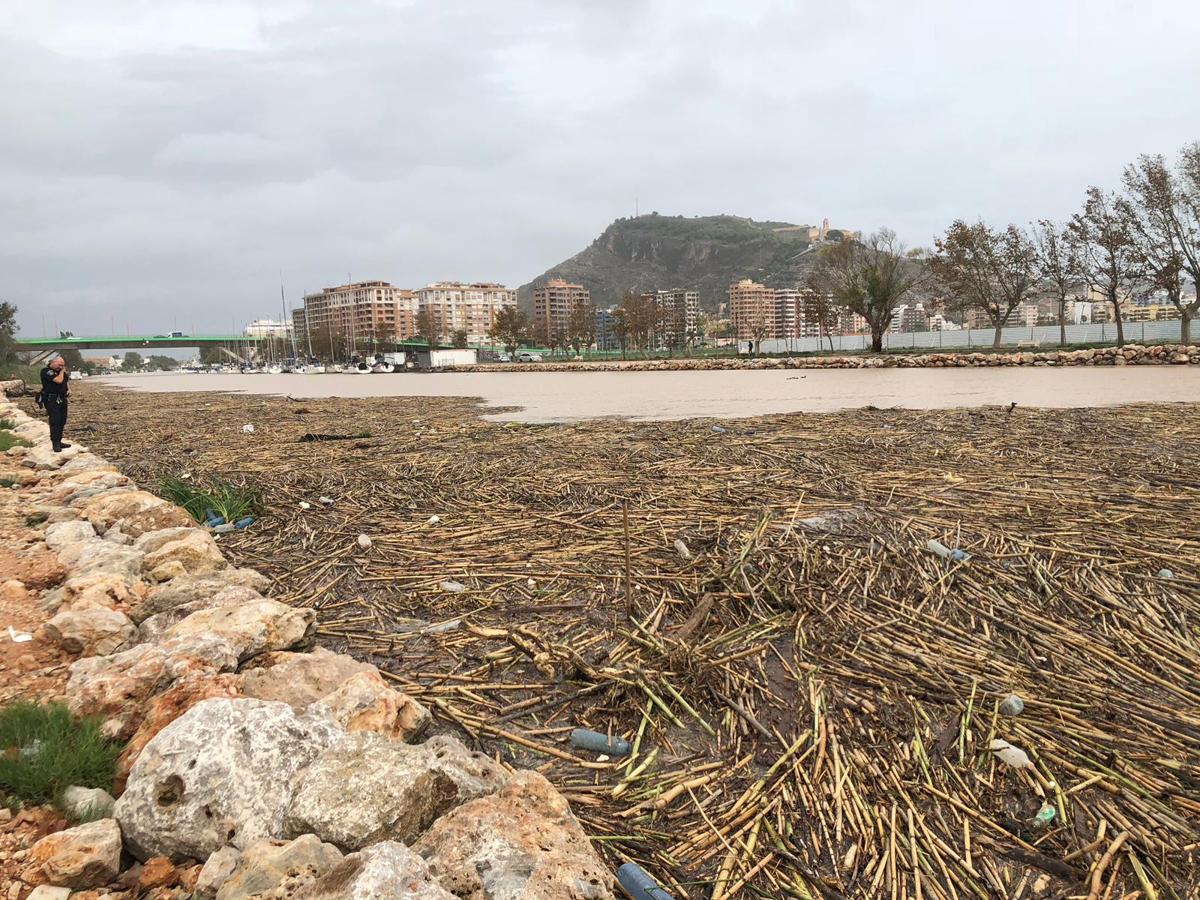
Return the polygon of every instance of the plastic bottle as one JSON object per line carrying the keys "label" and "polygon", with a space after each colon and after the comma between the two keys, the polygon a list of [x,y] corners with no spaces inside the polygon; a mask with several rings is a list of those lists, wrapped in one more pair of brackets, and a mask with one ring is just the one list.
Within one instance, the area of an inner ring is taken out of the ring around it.
{"label": "plastic bottle", "polygon": [[1016,716],[1022,714],[1024,707],[1024,703],[1022,699],[1015,695],[1009,695],[999,704],[999,712],[1004,715],[1009,716]]}
{"label": "plastic bottle", "polygon": [[582,728],[576,728],[571,732],[570,741],[576,747],[611,756],[627,756],[631,751],[632,747],[629,741],[623,738],[615,736],[611,737],[605,734]]}
{"label": "plastic bottle", "polygon": [[990,743],[990,748],[1000,761],[1013,768],[1026,768],[1032,765],[1030,758],[1023,750],[1001,739],[995,739]]}
{"label": "plastic bottle", "polygon": [[618,881],[634,900],[674,900],[673,896],[660,887],[640,866],[632,862],[627,862],[619,867],[617,874]]}
{"label": "plastic bottle", "polygon": [[934,539],[930,539],[927,543],[927,549],[944,559],[948,559],[955,562],[962,562],[970,558],[966,552],[960,549],[956,548],[952,550],[940,542]]}
{"label": "plastic bottle", "polygon": [[240,529],[244,529],[254,522],[253,516],[247,516],[238,520],[234,524],[235,528]]}

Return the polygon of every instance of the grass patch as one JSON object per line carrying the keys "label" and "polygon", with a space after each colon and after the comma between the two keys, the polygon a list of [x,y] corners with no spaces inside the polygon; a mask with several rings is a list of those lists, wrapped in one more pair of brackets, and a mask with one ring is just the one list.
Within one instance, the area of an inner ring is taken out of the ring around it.
{"label": "grass patch", "polygon": [[0,709],[0,786],[9,801],[19,800],[31,803],[47,803],[57,801],[62,791],[71,786],[96,787],[111,790],[117,759],[122,749],[120,744],[109,741],[101,732],[99,717],[75,721],[64,704],[39,704],[21,701]]}
{"label": "grass patch", "polygon": [[0,420],[0,430],[12,430],[16,427],[14,421],[4,418]]}
{"label": "grass patch", "polygon": [[158,492],[163,498],[183,508],[199,522],[205,521],[206,510],[212,510],[227,522],[234,522],[246,516],[259,516],[263,508],[261,490],[250,486],[237,485],[215,478],[207,486],[175,477],[167,477],[160,482]]}
{"label": "grass patch", "polygon": [[26,447],[31,446],[29,442],[10,432],[11,431],[0,431],[0,452],[4,452],[13,447]]}
{"label": "grass patch", "polygon": [[13,488],[17,483],[13,478],[4,477],[0,479],[0,487],[7,488]]}

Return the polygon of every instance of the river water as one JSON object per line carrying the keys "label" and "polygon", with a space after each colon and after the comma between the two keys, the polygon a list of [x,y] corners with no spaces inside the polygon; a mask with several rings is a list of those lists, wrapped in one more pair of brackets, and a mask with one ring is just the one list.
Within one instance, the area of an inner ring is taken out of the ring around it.
{"label": "river water", "polygon": [[109,376],[98,380],[132,390],[157,392],[212,391],[286,395],[298,398],[400,396],[480,398],[486,406],[517,409],[486,415],[492,419],[543,423],[609,416],[655,420],[703,417],[728,418],[792,412],[830,412],[868,406],[925,409],[1017,404],[1051,408],[1091,407],[1142,402],[1200,402],[1200,366],[1153,367],[1007,368],[832,370],[721,370],[662,372],[501,372],[464,373],[220,375],[160,374]]}

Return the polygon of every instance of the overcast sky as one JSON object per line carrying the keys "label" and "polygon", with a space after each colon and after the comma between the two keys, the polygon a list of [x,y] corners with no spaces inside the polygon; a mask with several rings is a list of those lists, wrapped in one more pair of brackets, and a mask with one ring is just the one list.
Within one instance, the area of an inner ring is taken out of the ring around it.
{"label": "overcast sky", "polygon": [[887,224],[911,244],[925,244],[956,215],[1005,223],[1069,215],[1089,183],[1116,186],[1123,166],[1140,152],[1171,153],[1200,134],[1200,4],[1189,2],[788,2],[673,0],[413,0],[409,2],[196,0],[0,0],[0,298],[17,302],[25,334],[69,328],[77,333],[172,329],[217,332],[278,311],[280,273],[293,303],[307,289],[369,277],[415,287],[434,279],[496,280],[517,286],[587,245],[613,218],[640,210],[685,215],[724,213],[870,229]]}

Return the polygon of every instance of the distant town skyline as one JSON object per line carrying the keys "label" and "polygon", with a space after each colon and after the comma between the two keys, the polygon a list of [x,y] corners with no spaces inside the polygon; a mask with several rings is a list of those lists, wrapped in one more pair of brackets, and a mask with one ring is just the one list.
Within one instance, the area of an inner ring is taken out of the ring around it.
{"label": "distant town skyline", "polygon": [[890,225],[910,245],[925,245],[955,217],[1021,224],[1075,212],[1087,184],[1116,185],[1124,165],[1143,152],[1173,153],[1196,135],[1200,95],[1176,87],[1200,81],[1196,54],[1163,50],[1161,22],[1183,36],[1200,23],[1193,5],[1166,1],[1090,10],[1055,2],[975,9],[939,0],[916,9],[863,3],[623,1],[605,4],[519,0],[509,3],[320,4],[295,0],[157,3],[143,6],[10,0],[0,10],[0,75],[10,87],[0,98],[0,298],[19,305],[21,330],[123,331],[127,325],[217,331],[278,312],[280,276],[293,307],[304,293],[352,280],[383,279],[410,286],[451,278],[521,285],[584,247],[614,218],[652,211],[689,216],[725,213],[811,225],[827,217],[867,231]]}

